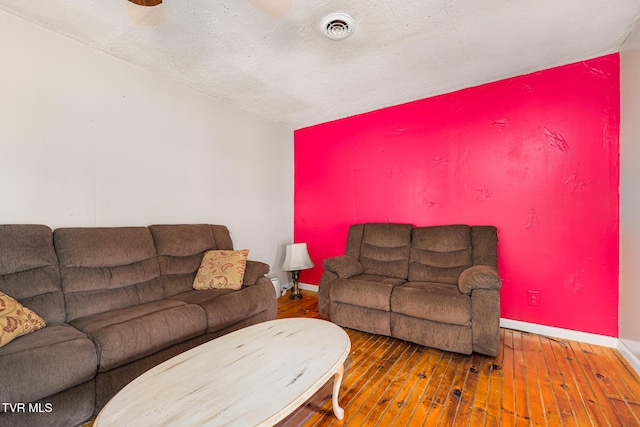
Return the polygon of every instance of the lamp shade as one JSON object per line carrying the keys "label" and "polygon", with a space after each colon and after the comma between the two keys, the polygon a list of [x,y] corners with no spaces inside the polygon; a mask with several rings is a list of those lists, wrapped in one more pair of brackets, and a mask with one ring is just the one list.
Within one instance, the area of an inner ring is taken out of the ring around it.
{"label": "lamp shade", "polygon": [[306,269],[313,268],[314,264],[309,256],[306,243],[294,243],[286,246],[286,252],[283,267],[283,271],[298,271]]}

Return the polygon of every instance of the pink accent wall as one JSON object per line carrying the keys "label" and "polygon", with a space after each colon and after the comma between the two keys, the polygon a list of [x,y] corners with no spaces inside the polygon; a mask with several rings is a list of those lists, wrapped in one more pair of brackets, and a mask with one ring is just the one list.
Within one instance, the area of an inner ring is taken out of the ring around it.
{"label": "pink accent wall", "polygon": [[[499,235],[499,271],[504,283],[501,292],[501,314],[503,318],[616,337],[618,333],[619,149],[619,54],[615,54],[309,127],[295,131],[295,194],[294,233],[296,242],[306,242],[316,267],[302,273],[301,282],[319,284],[323,258],[344,254],[348,226],[355,222],[404,222],[420,226],[445,224],[496,225]],[[540,291],[540,307],[528,306],[527,289]]]}

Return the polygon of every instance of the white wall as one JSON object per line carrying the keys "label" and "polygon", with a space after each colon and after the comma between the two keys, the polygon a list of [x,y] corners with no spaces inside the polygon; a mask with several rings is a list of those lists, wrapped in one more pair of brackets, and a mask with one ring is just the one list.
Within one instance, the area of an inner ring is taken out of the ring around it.
{"label": "white wall", "polygon": [[620,288],[619,315],[619,337],[625,348],[621,349],[633,355],[636,363],[635,368],[640,371],[640,311],[640,196],[637,191],[640,186],[640,27],[638,27],[621,52],[621,171],[620,194]]}
{"label": "white wall", "polygon": [[142,225],[158,223],[212,223],[228,225],[236,248],[250,248],[250,258],[269,263],[282,280],[287,279],[276,267],[281,264],[283,247],[293,239],[293,131],[287,128],[226,105],[193,90],[157,77],[143,70],[4,12],[0,10],[0,223],[42,223],[52,227]]}

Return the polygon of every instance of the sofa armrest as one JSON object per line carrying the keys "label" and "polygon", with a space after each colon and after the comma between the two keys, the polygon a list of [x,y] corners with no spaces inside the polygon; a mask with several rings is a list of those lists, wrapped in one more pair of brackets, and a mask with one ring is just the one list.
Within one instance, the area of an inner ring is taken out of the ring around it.
{"label": "sofa armrest", "polygon": [[261,276],[268,274],[270,270],[270,266],[265,263],[257,261],[247,260],[245,272],[243,279],[243,285],[246,286],[250,285],[254,285]]}
{"label": "sofa armrest", "polygon": [[458,283],[459,290],[464,294],[470,294],[473,290],[478,289],[499,290],[501,286],[501,281],[496,269],[487,265],[477,265],[468,268],[461,273]]}
{"label": "sofa armrest", "polygon": [[361,263],[353,257],[345,255],[326,259],[323,262],[323,268],[334,273],[341,278],[349,278],[363,273],[363,267]]}

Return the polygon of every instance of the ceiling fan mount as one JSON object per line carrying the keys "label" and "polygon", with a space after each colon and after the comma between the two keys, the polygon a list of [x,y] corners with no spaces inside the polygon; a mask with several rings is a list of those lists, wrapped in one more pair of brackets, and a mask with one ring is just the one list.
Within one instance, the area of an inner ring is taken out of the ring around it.
{"label": "ceiling fan mount", "polygon": [[137,5],[144,6],[154,6],[158,5],[162,3],[162,0],[127,0]]}

